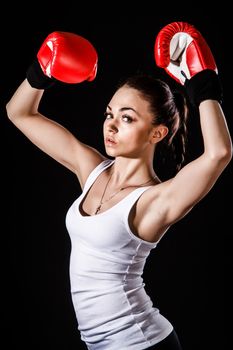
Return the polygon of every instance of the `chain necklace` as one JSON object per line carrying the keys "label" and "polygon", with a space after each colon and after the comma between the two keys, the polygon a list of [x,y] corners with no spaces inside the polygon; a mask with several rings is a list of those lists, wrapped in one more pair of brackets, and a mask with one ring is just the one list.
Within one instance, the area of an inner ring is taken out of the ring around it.
{"label": "chain necklace", "polygon": [[130,185],[123,187],[122,187],[118,190],[113,193],[109,198],[104,201],[103,200],[105,194],[109,183],[112,177],[113,173],[112,172],[106,184],[100,200],[99,204],[96,209],[95,211],[95,215],[98,214],[101,209],[102,205],[109,201],[119,193],[124,190],[128,188],[135,187],[142,187],[154,180],[157,177],[155,176],[147,181],[141,184],[137,185]]}

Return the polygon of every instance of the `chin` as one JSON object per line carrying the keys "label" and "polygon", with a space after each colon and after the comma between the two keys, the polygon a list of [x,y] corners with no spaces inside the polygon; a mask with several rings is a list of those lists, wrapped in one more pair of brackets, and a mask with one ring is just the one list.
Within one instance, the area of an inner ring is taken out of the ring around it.
{"label": "chin", "polygon": [[107,155],[112,157],[116,157],[118,155],[116,151],[111,149],[107,149],[109,148],[105,149]]}

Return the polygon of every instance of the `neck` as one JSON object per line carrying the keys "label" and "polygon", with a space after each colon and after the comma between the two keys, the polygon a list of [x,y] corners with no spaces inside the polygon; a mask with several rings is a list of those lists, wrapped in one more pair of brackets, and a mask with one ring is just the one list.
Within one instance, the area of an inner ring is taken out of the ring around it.
{"label": "neck", "polygon": [[144,162],[146,160],[137,159],[133,159],[121,157],[116,157],[114,164],[111,168],[112,175],[111,182],[113,186],[117,188],[123,184],[135,184],[142,183],[146,181],[155,177],[155,173],[153,167],[153,161]]}

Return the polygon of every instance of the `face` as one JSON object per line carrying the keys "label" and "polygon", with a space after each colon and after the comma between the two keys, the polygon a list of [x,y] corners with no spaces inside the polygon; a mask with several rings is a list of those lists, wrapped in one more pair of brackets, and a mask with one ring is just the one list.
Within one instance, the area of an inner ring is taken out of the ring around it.
{"label": "face", "polygon": [[105,115],[106,117],[103,128],[106,153],[112,157],[123,156],[133,158],[139,157],[150,148],[153,147],[152,136],[155,128],[152,124],[152,119],[153,117],[149,110],[149,103],[143,99],[139,92],[135,89],[129,87],[123,86],[113,96],[107,107]]}

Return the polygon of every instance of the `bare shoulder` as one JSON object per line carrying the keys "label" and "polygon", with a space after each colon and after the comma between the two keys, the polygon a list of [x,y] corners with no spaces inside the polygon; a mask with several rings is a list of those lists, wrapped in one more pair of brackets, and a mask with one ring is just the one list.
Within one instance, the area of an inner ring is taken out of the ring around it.
{"label": "bare shoulder", "polygon": [[106,160],[107,160],[107,158],[97,150],[90,146],[86,145],[82,147],[86,149],[85,150],[80,157],[80,153],[78,156],[79,160],[77,163],[78,165],[76,169],[75,173],[80,183],[81,187],[82,188],[83,188],[86,181],[91,172],[101,163]]}
{"label": "bare shoulder", "polygon": [[169,186],[172,181],[172,179],[166,180],[167,181],[162,181],[158,178],[155,179],[155,183],[154,185],[149,187],[142,195],[139,199],[138,202],[139,206],[148,206],[148,203],[151,203],[152,199],[154,201],[156,197],[157,199],[162,196],[166,193]]}

